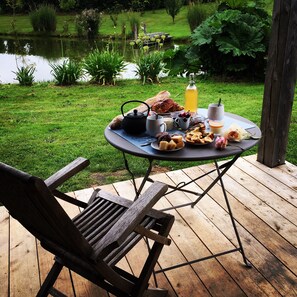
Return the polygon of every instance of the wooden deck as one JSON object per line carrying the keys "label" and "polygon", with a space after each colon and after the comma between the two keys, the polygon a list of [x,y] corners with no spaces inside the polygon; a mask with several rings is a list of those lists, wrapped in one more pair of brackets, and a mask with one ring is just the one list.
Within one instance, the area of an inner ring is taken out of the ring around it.
{"label": "wooden deck", "polygon": [[[160,286],[169,290],[169,296],[199,297],[210,296],[226,297],[249,296],[297,296],[297,167],[288,163],[272,170],[256,162],[256,155],[239,159],[224,178],[225,184],[246,254],[253,267],[249,269],[243,265],[241,255],[237,252],[156,275]],[[164,249],[159,262],[161,267],[205,256],[234,247],[235,237],[222,197],[220,186],[216,185],[194,208],[188,207],[170,211],[176,218],[171,234],[172,244]],[[39,244],[20,224],[10,217],[4,207],[0,207],[0,296],[28,297],[36,294],[52,263],[53,256],[42,249]],[[108,294],[75,274],[63,269],[56,286],[69,296],[109,296]],[[207,170],[214,165],[207,165],[154,175],[155,179],[173,184]],[[134,196],[133,187],[130,180],[100,187],[129,198]],[[174,204],[188,202],[194,196],[176,192],[160,200],[156,207],[161,208]],[[141,243],[137,251],[129,256],[120,265],[128,265],[137,274],[137,264],[141,259],[144,250]],[[79,199],[86,200],[92,189],[86,189],[72,193]],[[64,206],[68,213],[72,216],[79,211],[76,207]],[[199,180],[199,186],[204,189],[212,176]],[[190,188],[198,189],[197,184],[191,184]]]}

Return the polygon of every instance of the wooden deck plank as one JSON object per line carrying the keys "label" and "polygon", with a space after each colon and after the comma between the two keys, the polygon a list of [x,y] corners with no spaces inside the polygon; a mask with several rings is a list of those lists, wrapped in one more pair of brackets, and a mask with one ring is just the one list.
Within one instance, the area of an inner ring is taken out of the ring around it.
{"label": "wooden deck plank", "polygon": [[[293,296],[296,294],[297,282],[296,274],[291,271],[296,269],[296,254],[297,250],[287,241],[276,232],[266,225],[261,219],[257,220],[258,217],[248,210],[244,204],[245,200],[249,200],[253,198],[251,195],[246,197],[249,193],[245,192],[243,187],[236,183],[229,176],[225,176],[224,180],[227,191],[233,195],[230,197],[230,201],[236,211],[233,216],[245,227],[239,226],[241,236],[245,244],[245,249],[249,259],[252,263],[275,288],[284,296]],[[216,185],[210,192],[212,197],[223,206],[223,202],[220,200],[221,194],[214,191],[221,191],[220,186]],[[199,167],[204,172],[209,169],[212,165],[204,165]],[[232,234],[227,234],[226,230],[222,230],[228,238],[233,241]],[[216,215],[213,219],[221,217]],[[285,265],[290,266],[289,270]],[[241,202],[236,199],[240,198]],[[255,238],[257,235],[257,241]]]}
{"label": "wooden deck plank", "polygon": [[[290,230],[292,224],[297,225],[297,208],[293,205],[289,203],[279,195],[273,192],[268,188],[258,181],[257,177],[253,177],[245,173],[245,171],[239,166],[233,166],[229,173],[232,178],[239,183],[245,188],[259,198],[259,209],[263,205],[267,205],[273,209],[278,215],[274,214],[274,222],[277,221],[277,215],[281,216],[285,219],[285,223]],[[280,228],[275,222],[276,226],[274,226],[280,230]],[[270,176],[268,174],[267,178],[268,180]]]}
{"label": "wooden deck plank", "polygon": [[3,207],[0,207],[0,265],[1,269],[0,278],[0,291],[3,297],[5,296],[9,296],[9,277],[10,279],[9,270],[9,264],[10,266],[9,259],[9,214],[7,210]]}
{"label": "wooden deck plank", "polygon": [[[10,296],[18,297],[25,296],[34,296],[40,287],[38,265],[37,256],[36,241],[35,237],[28,233],[20,223],[14,219],[15,218],[10,217],[10,260]],[[25,276],[30,276],[30,282]]]}
{"label": "wooden deck plank", "polygon": [[[189,207],[177,209],[175,216],[178,223],[174,226],[171,232],[171,236],[182,253],[188,261],[203,257],[210,256],[211,252],[207,246],[207,242],[203,241],[203,237],[209,239],[209,235],[214,232],[216,240],[221,249],[223,244],[228,249],[233,248],[232,244],[226,240],[226,239],[210,222],[201,212],[197,207],[193,209],[189,206]],[[216,259],[211,260],[205,261],[192,265],[192,267],[212,296],[225,296],[227,291],[232,296],[246,296],[239,286],[234,282],[230,276]],[[165,196],[174,206],[181,203],[186,203],[190,201],[188,197],[184,194],[179,192],[174,192]],[[167,176],[158,174],[155,178],[163,182],[174,185],[173,179],[177,185],[180,181],[176,178],[181,176],[181,172],[168,172]],[[220,278],[220,282],[216,281]],[[220,285],[224,282],[224,286]]]}
{"label": "wooden deck plank", "polygon": [[284,165],[280,165],[277,167],[271,168],[257,161],[257,156],[255,155],[251,155],[243,157],[243,159],[249,162],[263,171],[270,174],[271,175],[280,181],[281,181],[286,184],[288,184],[297,191],[296,185],[297,173],[297,167],[291,163],[290,164],[287,160]]}
{"label": "wooden deck plank", "polygon": [[268,188],[273,192],[285,199],[290,203],[297,207],[297,195],[296,190],[292,189],[282,182],[268,174],[259,168],[256,167],[252,164],[248,162],[243,159],[239,159],[236,163],[236,166],[240,168],[245,172],[251,176],[256,177],[262,184]]}
{"label": "wooden deck plank", "polygon": [[[227,249],[234,248],[234,246],[229,243],[227,238],[234,238],[234,233],[228,216],[225,210],[208,196],[206,196],[195,206],[201,211],[195,220],[199,220],[196,227],[197,231],[197,234],[213,254],[216,253],[221,252]],[[238,281],[237,283],[245,293],[248,296],[263,296],[264,291],[273,292],[276,297],[278,294],[266,280],[260,274],[245,267],[240,253],[235,253],[218,258],[218,260],[229,274],[231,278]],[[170,172],[169,175],[178,184],[182,179],[187,181],[187,177],[182,177],[180,172]],[[225,289],[228,293],[228,287],[233,288],[228,282],[219,282],[219,284],[225,283],[223,287],[221,284],[221,291]],[[186,188],[200,192],[201,189],[193,184]],[[228,230],[229,236],[225,237],[226,233],[222,241],[222,233],[221,229]],[[191,210],[181,209],[187,217]],[[192,222],[195,218],[186,217],[186,220],[192,224]],[[192,168],[193,177],[197,175],[197,170]],[[196,197],[190,194],[187,195],[194,201]],[[216,278],[214,278],[212,283],[218,283]],[[258,281],[261,285],[256,287],[255,285]],[[213,222],[212,226],[208,221]],[[186,171],[189,175],[189,170]],[[205,187],[208,186],[206,182]],[[228,295],[233,296],[232,294]]]}
{"label": "wooden deck plank", "polygon": [[[158,285],[169,290],[168,297],[199,297],[203,296],[234,297],[245,296],[254,297],[297,296],[297,223],[296,200],[297,166],[287,163],[276,168],[269,168],[257,162],[255,155],[240,158],[223,179],[246,254],[253,266],[251,270],[245,267],[240,253],[236,252],[213,259],[157,274]],[[225,201],[222,197],[220,185],[215,185],[205,197],[192,209],[190,206],[170,211],[176,218],[171,234],[172,245],[164,248],[158,264],[163,267],[199,257],[209,255],[237,245],[236,239],[226,209]],[[34,238],[18,223],[9,217],[5,209],[0,207],[0,297],[35,296],[40,284],[39,279],[43,280],[53,262],[53,255],[44,250]],[[69,296],[86,297],[111,296],[97,286],[87,281],[74,273],[64,269],[57,282],[57,287]],[[152,178],[174,184],[205,172],[213,167],[212,163],[156,175]],[[120,266],[131,270],[135,274],[139,273],[139,262],[143,260],[145,245],[141,240],[138,248],[120,262]],[[156,204],[156,208],[163,208],[173,204],[194,201],[195,195],[175,192],[167,195]],[[134,199],[134,189],[130,180],[99,187],[110,192],[119,194],[130,199]],[[213,180],[212,174],[187,187],[197,191],[206,188],[209,182]],[[72,195],[81,200],[87,201],[94,188],[75,191]],[[80,211],[78,207],[63,203],[62,204],[71,217]],[[150,285],[154,286],[153,278]],[[141,179],[136,179],[138,185]],[[9,230],[9,220],[12,224]]]}

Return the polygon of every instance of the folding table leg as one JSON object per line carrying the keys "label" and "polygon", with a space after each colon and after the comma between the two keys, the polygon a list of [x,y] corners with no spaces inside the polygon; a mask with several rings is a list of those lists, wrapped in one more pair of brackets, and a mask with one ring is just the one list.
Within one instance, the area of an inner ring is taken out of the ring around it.
{"label": "folding table leg", "polygon": [[237,240],[239,247],[239,251],[241,252],[243,259],[244,262],[247,267],[250,268],[252,267],[251,263],[247,260],[242,244],[238,231],[236,226],[235,219],[234,219],[230,203],[229,202],[225,187],[224,188],[224,183],[221,175],[220,174],[220,170],[217,161],[215,161],[216,168],[219,176],[220,176],[220,181],[222,190],[227,207],[231,221],[233,227]]}

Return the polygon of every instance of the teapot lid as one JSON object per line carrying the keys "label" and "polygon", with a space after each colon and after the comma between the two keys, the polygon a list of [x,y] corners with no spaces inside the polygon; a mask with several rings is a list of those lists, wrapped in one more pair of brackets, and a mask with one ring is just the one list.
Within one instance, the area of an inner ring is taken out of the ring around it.
{"label": "teapot lid", "polygon": [[133,112],[127,114],[126,117],[130,119],[140,119],[144,117],[145,117],[144,113],[140,112],[139,113],[137,109],[134,109]]}

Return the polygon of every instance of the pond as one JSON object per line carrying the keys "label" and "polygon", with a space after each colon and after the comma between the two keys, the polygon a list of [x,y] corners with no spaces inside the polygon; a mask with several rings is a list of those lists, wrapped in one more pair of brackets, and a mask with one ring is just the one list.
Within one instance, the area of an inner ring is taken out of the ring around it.
{"label": "pond", "polygon": [[[81,59],[87,55],[92,50],[96,48],[102,49],[108,46],[108,42],[101,40],[92,41],[85,39],[63,38],[65,39],[53,38],[18,38],[0,37],[0,83],[17,83],[15,79],[16,75],[13,72],[17,71],[17,67],[20,67],[24,65],[33,65],[37,68],[34,74],[35,81],[52,81],[53,77],[51,71],[50,63],[54,64],[61,63],[66,58],[74,58]],[[135,78],[135,65],[129,62],[132,58],[132,49],[128,43],[116,43],[114,42],[110,45],[115,46],[128,62],[125,71],[121,74],[121,78],[127,79],[131,78]]]}

